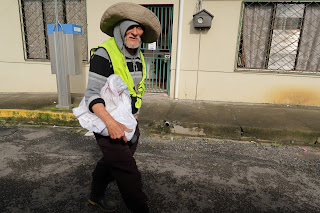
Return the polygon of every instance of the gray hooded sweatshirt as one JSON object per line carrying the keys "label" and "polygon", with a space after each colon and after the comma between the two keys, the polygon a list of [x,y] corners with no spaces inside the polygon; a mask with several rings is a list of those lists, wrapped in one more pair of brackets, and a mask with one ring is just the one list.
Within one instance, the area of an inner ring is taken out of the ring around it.
{"label": "gray hooded sweatshirt", "polygon": [[[92,106],[97,103],[101,103],[105,104],[104,100],[101,98],[100,93],[101,89],[105,84],[108,77],[112,74],[114,74],[114,72],[110,58],[107,52],[104,48],[98,48],[91,57],[90,62],[89,75],[87,88],[85,94],[85,100],[88,107],[92,113]],[[134,55],[129,54],[124,45],[124,41],[125,33],[129,27],[134,25],[138,25],[138,23],[129,20],[125,20],[115,26],[114,31],[114,37],[118,47],[121,52],[125,55],[125,59],[129,70],[134,82],[135,86],[139,84],[142,78],[142,64],[139,51],[140,49],[140,45],[136,50]],[[135,106],[136,98],[132,98],[132,111],[133,115],[138,114],[138,110]]]}

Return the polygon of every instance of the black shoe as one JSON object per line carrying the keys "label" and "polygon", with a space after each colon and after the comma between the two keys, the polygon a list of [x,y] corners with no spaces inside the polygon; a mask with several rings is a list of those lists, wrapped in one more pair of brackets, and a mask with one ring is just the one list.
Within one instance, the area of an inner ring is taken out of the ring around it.
{"label": "black shoe", "polygon": [[112,212],[116,211],[117,207],[117,205],[112,201],[107,201],[105,198],[105,197],[96,198],[92,196],[90,196],[89,203],[93,205],[97,206],[101,209],[106,212]]}
{"label": "black shoe", "polygon": [[131,213],[150,213],[148,206],[148,205],[147,203],[143,203],[143,204],[133,207],[135,208],[130,209]]}

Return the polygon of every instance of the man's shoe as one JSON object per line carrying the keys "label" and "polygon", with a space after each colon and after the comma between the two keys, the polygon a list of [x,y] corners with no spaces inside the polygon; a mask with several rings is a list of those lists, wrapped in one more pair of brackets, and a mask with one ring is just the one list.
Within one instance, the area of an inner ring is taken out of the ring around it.
{"label": "man's shoe", "polygon": [[114,202],[110,201],[107,201],[104,197],[98,198],[97,198],[90,196],[89,203],[93,205],[97,206],[101,209],[106,212],[112,212],[116,211],[117,207],[117,206]]}

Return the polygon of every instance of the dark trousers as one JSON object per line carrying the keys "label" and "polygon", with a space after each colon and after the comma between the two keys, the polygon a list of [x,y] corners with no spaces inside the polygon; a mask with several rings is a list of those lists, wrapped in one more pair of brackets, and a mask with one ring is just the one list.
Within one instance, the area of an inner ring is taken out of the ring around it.
{"label": "dark trousers", "polygon": [[93,179],[92,182],[92,195],[97,197],[104,196],[105,191],[107,186],[111,181],[115,180],[124,201],[126,205],[131,212],[149,212],[148,209],[147,203],[148,198],[142,190],[142,186],[141,175],[137,167],[136,162],[133,156],[137,147],[140,134],[138,124],[135,133],[138,139],[135,143],[125,143],[122,141],[114,140],[108,137],[97,134],[95,136],[98,144],[104,156],[98,161],[95,169],[92,174]]}

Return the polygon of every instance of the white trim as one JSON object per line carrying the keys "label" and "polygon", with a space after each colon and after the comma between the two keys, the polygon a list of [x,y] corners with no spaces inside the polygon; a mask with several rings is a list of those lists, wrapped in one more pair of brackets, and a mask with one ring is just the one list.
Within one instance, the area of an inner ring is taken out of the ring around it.
{"label": "white trim", "polygon": [[184,0],[180,0],[179,14],[179,18],[178,35],[177,53],[176,65],[175,80],[175,90],[174,97],[177,101],[178,100],[178,96],[179,80],[180,71],[181,55],[181,49],[182,31],[183,16]]}

